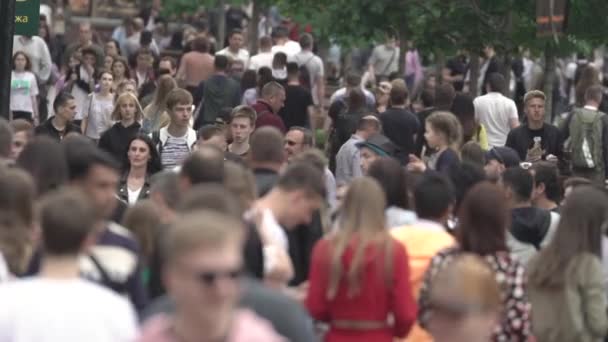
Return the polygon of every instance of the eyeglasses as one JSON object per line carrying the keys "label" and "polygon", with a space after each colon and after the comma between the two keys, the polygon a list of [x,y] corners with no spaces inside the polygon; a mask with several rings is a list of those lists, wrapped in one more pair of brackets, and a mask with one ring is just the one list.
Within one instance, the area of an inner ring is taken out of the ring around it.
{"label": "eyeglasses", "polygon": [[205,272],[201,272],[196,275],[197,279],[203,284],[207,286],[212,286],[216,284],[219,279],[226,279],[234,281],[240,278],[242,274],[242,270],[238,269],[239,270],[234,270],[222,272],[215,272],[211,271]]}
{"label": "eyeglasses", "polygon": [[286,140],[285,143],[289,146],[294,146],[298,145],[298,143],[294,141],[290,140]]}

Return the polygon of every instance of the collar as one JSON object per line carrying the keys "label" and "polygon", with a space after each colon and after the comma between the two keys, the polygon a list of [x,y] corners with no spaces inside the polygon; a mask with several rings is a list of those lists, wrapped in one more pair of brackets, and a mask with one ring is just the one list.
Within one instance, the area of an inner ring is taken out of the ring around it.
{"label": "collar", "polygon": [[599,108],[594,106],[588,105],[586,105],[582,108],[587,109],[593,111],[598,111]]}
{"label": "collar", "polygon": [[274,112],[270,104],[266,102],[266,101],[262,99],[258,99],[258,104],[262,106],[266,107],[266,110],[274,114]]}
{"label": "collar", "polygon": [[359,141],[363,141],[366,140],[356,134],[352,134],[351,137],[352,140]]}

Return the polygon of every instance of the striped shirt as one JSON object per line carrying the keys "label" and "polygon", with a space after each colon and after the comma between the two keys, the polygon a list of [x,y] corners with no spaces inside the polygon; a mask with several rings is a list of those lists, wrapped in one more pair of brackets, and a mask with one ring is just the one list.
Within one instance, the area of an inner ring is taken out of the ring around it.
{"label": "striped shirt", "polygon": [[174,137],[169,134],[167,140],[162,149],[161,158],[163,169],[172,169],[181,164],[183,160],[187,158],[190,153],[190,149],[187,142],[187,134],[182,137]]}

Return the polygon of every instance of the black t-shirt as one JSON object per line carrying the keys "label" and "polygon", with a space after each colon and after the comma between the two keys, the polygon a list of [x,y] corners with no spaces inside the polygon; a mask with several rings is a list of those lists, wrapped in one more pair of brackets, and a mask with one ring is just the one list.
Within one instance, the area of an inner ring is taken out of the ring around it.
{"label": "black t-shirt", "polygon": [[294,126],[308,127],[309,122],[308,113],[308,107],[313,105],[313,100],[310,91],[300,85],[288,85],[286,88],[286,97],[284,106],[278,113],[282,119],[287,129],[289,129]]}
{"label": "black t-shirt", "polygon": [[406,162],[408,154],[413,154],[416,152],[415,143],[415,136],[420,130],[420,123],[417,117],[407,110],[398,108],[389,108],[379,116],[384,133],[399,149],[398,156],[402,162]]}
{"label": "black t-shirt", "polygon": [[506,146],[512,148],[518,153],[522,161],[531,160],[536,161],[539,157],[544,160],[548,155],[552,154],[561,159],[562,155],[562,140],[560,132],[555,126],[548,124],[544,124],[542,128],[538,130],[533,130],[524,124],[510,131],[506,142]]}
{"label": "black t-shirt", "polygon": [[[450,76],[462,76],[464,77],[467,71],[468,67],[467,68],[466,57],[459,56],[449,60],[446,64],[446,68],[450,69]],[[453,82],[453,85],[456,91],[462,91],[464,84],[464,80],[460,81]]]}

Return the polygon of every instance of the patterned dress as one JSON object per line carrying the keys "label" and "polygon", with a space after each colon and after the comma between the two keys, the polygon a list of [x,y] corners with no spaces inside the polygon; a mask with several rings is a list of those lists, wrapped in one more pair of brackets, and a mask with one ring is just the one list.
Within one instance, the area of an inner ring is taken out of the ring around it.
{"label": "patterned dress", "polygon": [[[497,342],[510,341],[527,341],[531,334],[531,305],[528,299],[526,288],[525,270],[524,266],[514,259],[507,251],[483,256],[495,273],[496,279],[502,291],[503,312],[500,322],[494,329],[492,340]],[[429,305],[430,290],[433,279],[441,269],[463,253],[458,247],[449,247],[439,252],[432,259],[430,267],[427,271],[420,291],[418,319],[421,326],[426,327],[432,314]]]}

